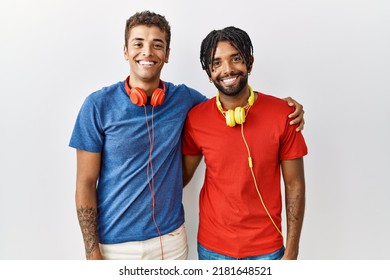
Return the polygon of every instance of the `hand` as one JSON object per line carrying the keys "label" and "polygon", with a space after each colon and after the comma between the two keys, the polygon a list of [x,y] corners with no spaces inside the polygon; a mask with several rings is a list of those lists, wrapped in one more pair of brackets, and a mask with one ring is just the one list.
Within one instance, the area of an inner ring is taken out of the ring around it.
{"label": "hand", "polygon": [[300,131],[304,129],[305,120],[304,119],[304,113],[303,106],[296,101],[290,97],[287,97],[282,99],[289,103],[288,104],[289,106],[293,106],[295,107],[295,111],[288,116],[288,117],[293,120],[290,121],[290,125],[299,124],[296,130],[296,131]]}
{"label": "hand", "polygon": [[283,260],[297,260],[297,257],[294,258],[294,257],[285,256],[285,255],[280,259]]}
{"label": "hand", "polygon": [[289,253],[287,247],[282,258],[280,259],[283,260],[297,260],[298,258],[298,253],[297,251]]}

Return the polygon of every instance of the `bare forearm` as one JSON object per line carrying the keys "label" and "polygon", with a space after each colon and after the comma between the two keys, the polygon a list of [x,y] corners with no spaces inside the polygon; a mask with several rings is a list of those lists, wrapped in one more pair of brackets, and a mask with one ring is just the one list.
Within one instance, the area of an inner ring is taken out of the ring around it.
{"label": "bare forearm", "polygon": [[302,227],[303,223],[305,206],[305,199],[304,186],[300,186],[299,188],[294,188],[294,190],[289,191],[286,197],[286,206],[287,226],[287,230],[286,249],[284,259],[297,259],[299,251],[299,244]]}
{"label": "bare forearm", "polygon": [[84,242],[86,257],[88,259],[100,259],[101,257],[99,246],[99,241],[97,227],[97,217],[96,196],[96,192],[91,191],[88,195],[82,191],[78,191],[76,194],[76,203],[77,213],[78,219]]}
{"label": "bare forearm", "polygon": [[287,229],[286,248],[283,259],[297,259],[299,251],[299,242],[303,223],[305,207],[305,187],[304,170],[303,157],[291,160],[286,160],[282,161],[282,169],[285,186],[286,215],[287,221]]}
{"label": "bare forearm", "polygon": [[94,153],[81,150],[77,150],[77,167],[76,190],[76,205],[78,218],[83,237],[85,247],[86,257],[88,259],[102,259],[99,247],[99,243],[97,227],[97,206],[96,185],[99,175],[100,169],[101,153]]}
{"label": "bare forearm", "polygon": [[86,257],[87,259],[91,259],[92,254],[96,249],[98,245],[97,228],[97,224],[96,220],[97,214],[96,208],[86,206],[86,207],[81,206],[81,207],[77,209],[77,213],[81,230],[82,232],[85,247]]}

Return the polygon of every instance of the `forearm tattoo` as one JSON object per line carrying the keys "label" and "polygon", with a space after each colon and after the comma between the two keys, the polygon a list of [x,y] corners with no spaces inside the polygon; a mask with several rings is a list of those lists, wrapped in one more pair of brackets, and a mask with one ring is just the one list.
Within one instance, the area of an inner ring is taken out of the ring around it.
{"label": "forearm tattoo", "polygon": [[297,215],[297,205],[299,201],[299,196],[295,197],[297,198],[288,199],[287,202],[287,214],[289,219],[287,220],[291,223],[294,223],[298,221],[299,219],[299,217]]}
{"label": "forearm tattoo", "polygon": [[85,247],[86,255],[87,260],[90,258],[98,243],[97,224],[97,210],[93,208],[83,207],[77,208],[77,213],[79,222],[83,237]]}
{"label": "forearm tattoo", "polygon": [[295,242],[299,236],[297,231],[300,223],[299,210],[299,196],[296,196],[298,197],[288,199],[287,201],[286,210],[287,214],[288,234],[288,238]]}

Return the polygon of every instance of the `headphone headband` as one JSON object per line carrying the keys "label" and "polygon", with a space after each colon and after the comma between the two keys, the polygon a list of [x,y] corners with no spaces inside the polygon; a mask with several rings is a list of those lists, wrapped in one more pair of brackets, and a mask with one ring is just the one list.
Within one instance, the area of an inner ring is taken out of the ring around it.
{"label": "headphone headband", "polygon": [[230,109],[225,112],[223,109],[222,104],[220,101],[219,96],[219,92],[217,92],[216,99],[216,103],[217,107],[224,117],[225,117],[227,126],[232,127],[233,127],[237,124],[243,124],[245,121],[246,116],[246,112],[245,109],[249,109],[254,103],[255,99],[255,96],[253,91],[251,87],[248,85],[249,91],[250,91],[250,95],[248,99],[248,104],[243,107],[237,107],[233,110],[234,109]]}
{"label": "headphone headband", "polygon": [[[147,104],[148,98],[144,90],[138,87],[132,88],[130,86],[129,82],[130,76],[128,76],[125,81],[125,87],[126,93],[129,95],[131,102],[138,106],[143,106]],[[159,83],[161,87],[162,88],[159,87],[155,89],[151,97],[150,98],[150,104],[154,107],[158,106],[162,104],[165,98],[165,91],[166,89],[165,84],[161,79]]]}

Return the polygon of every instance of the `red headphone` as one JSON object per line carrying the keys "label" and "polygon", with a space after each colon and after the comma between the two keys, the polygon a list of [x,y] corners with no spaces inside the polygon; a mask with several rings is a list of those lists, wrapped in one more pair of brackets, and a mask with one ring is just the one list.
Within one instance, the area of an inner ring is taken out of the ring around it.
{"label": "red headphone", "polygon": [[[130,76],[129,75],[126,79],[125,84],[125,89],[130,98],[130,99],[134,104],[138,106],[142,106],[146,104],[147,102],[147,96],[143,89],[137,87],[135,88],[130,88],[129,81]],[[150,100],[150,104],[154,107],[158,106],[162,104],[165,98],[165,86],[164,82],[160,80],[160,84],[163,88],[156,88],[153,93]]]}

